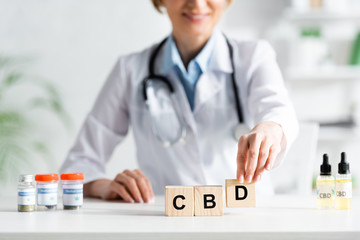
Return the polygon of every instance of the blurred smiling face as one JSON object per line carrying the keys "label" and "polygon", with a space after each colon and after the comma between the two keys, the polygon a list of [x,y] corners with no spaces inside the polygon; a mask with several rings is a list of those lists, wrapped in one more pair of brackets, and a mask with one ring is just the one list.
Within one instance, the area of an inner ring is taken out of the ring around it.
{"label": "blurred smiling face", "polygon": [[227,0],[162,0],[162,5],[166,8],[167,12],[172,24],[174,35],[179,35],[177,34],[185,35],[188,37],[210,37],[214,28],[219,21],[223,12],[227,5]]}

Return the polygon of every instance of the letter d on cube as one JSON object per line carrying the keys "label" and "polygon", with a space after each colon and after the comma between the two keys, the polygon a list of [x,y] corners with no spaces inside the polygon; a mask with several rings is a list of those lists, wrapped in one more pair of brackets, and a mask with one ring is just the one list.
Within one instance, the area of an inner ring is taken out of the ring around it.
{"label": "letter d on cube", "polygon": [[255,183],[245,184],[246,183],[241,183],[236,179],[226,179],[226,206],[230,208],[252,207],[256,207],[256,202]]}

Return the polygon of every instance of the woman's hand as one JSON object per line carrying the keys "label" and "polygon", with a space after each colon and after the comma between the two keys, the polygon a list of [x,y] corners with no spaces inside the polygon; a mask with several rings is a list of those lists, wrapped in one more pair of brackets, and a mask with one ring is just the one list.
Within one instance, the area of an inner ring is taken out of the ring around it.
{"label": "woman's hand", "polygon": [[261,176],[265,169],[268,170],[272,169],[274,162],[276,158],[280,152],[283,146],[281,146],[284,135],[282,128],[280,125],[273,122],[262,122],[257,125],[247,134],[241,137],[238,143],[237,166],[237,178],[241,183],[245,181],[248,182],[256,182],[261,180]]}
{"label": "woman's hand", "polygon": [[147,203],[153,200],[154,196],[151,184],[147,177],[138,169],[132,171],[126,170],[121,173],[117,174],[114,180],[104,179],[99,179],[84,185],[84,195],[91,197],[100,197],[101,199],[108,200],[122,199],[126,202],[132,203],[134,202],[138,203],[143,202]]}

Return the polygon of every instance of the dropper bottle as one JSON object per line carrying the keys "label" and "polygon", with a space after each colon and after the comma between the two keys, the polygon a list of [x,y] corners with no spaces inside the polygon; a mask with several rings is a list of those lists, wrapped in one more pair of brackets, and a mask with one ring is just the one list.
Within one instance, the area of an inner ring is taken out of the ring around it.
{"label": "dropper bottle", "polygon": [[321,166],[320,167],[320,174],[317,178],[317,201],[318,209],[330,209],[334,208],[335,204],[335,180],[333,176],[331,174],[331,166],[329,163],[329,159],[327,154],[323,154],[323,162]]}
{"label": "dropper bottle", "polygon": [[338,165],[338,173],[336,177],[336,209],[343,210],[351,209],[352,191],[352,182],[349,163],[347,161],[345,152],[341,152],[341,160],[339,164]]}

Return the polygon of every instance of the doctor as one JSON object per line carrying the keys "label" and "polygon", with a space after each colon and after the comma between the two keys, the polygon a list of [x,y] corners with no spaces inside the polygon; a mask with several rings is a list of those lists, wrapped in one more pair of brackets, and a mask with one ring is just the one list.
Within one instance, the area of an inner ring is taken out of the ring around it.
{"label": "doctor", "polygon": [[[85,172],[84,195],[92,197],[98,197],[104,199],[122,199],[127,202],[149,202],[157,194],[163,193],[165,185],[223,184],[225,179],[237,177],[241,182],[257,182],[261,180],[264,173],[279,165],[297,133],[298,126],[295,114],[287,93],[273,50],[266,41],[252,41],[244,42],[229,39],[215,27],[231,0],[152,0],[154,5],[158,11],[165,9],[172,24],[172,33],[162,42],[140,52],[119,58],[109,76],[83,126],[74,145],[62,167],[61,172]],[[111,155],[113,150],[127,135],[130,126],[132,127],[137,147],[137,157],[140,169],[123,171],[113,179],[106,179],[105,174],[105,165]],[[266,182],[265,177],[261,182]]]}

